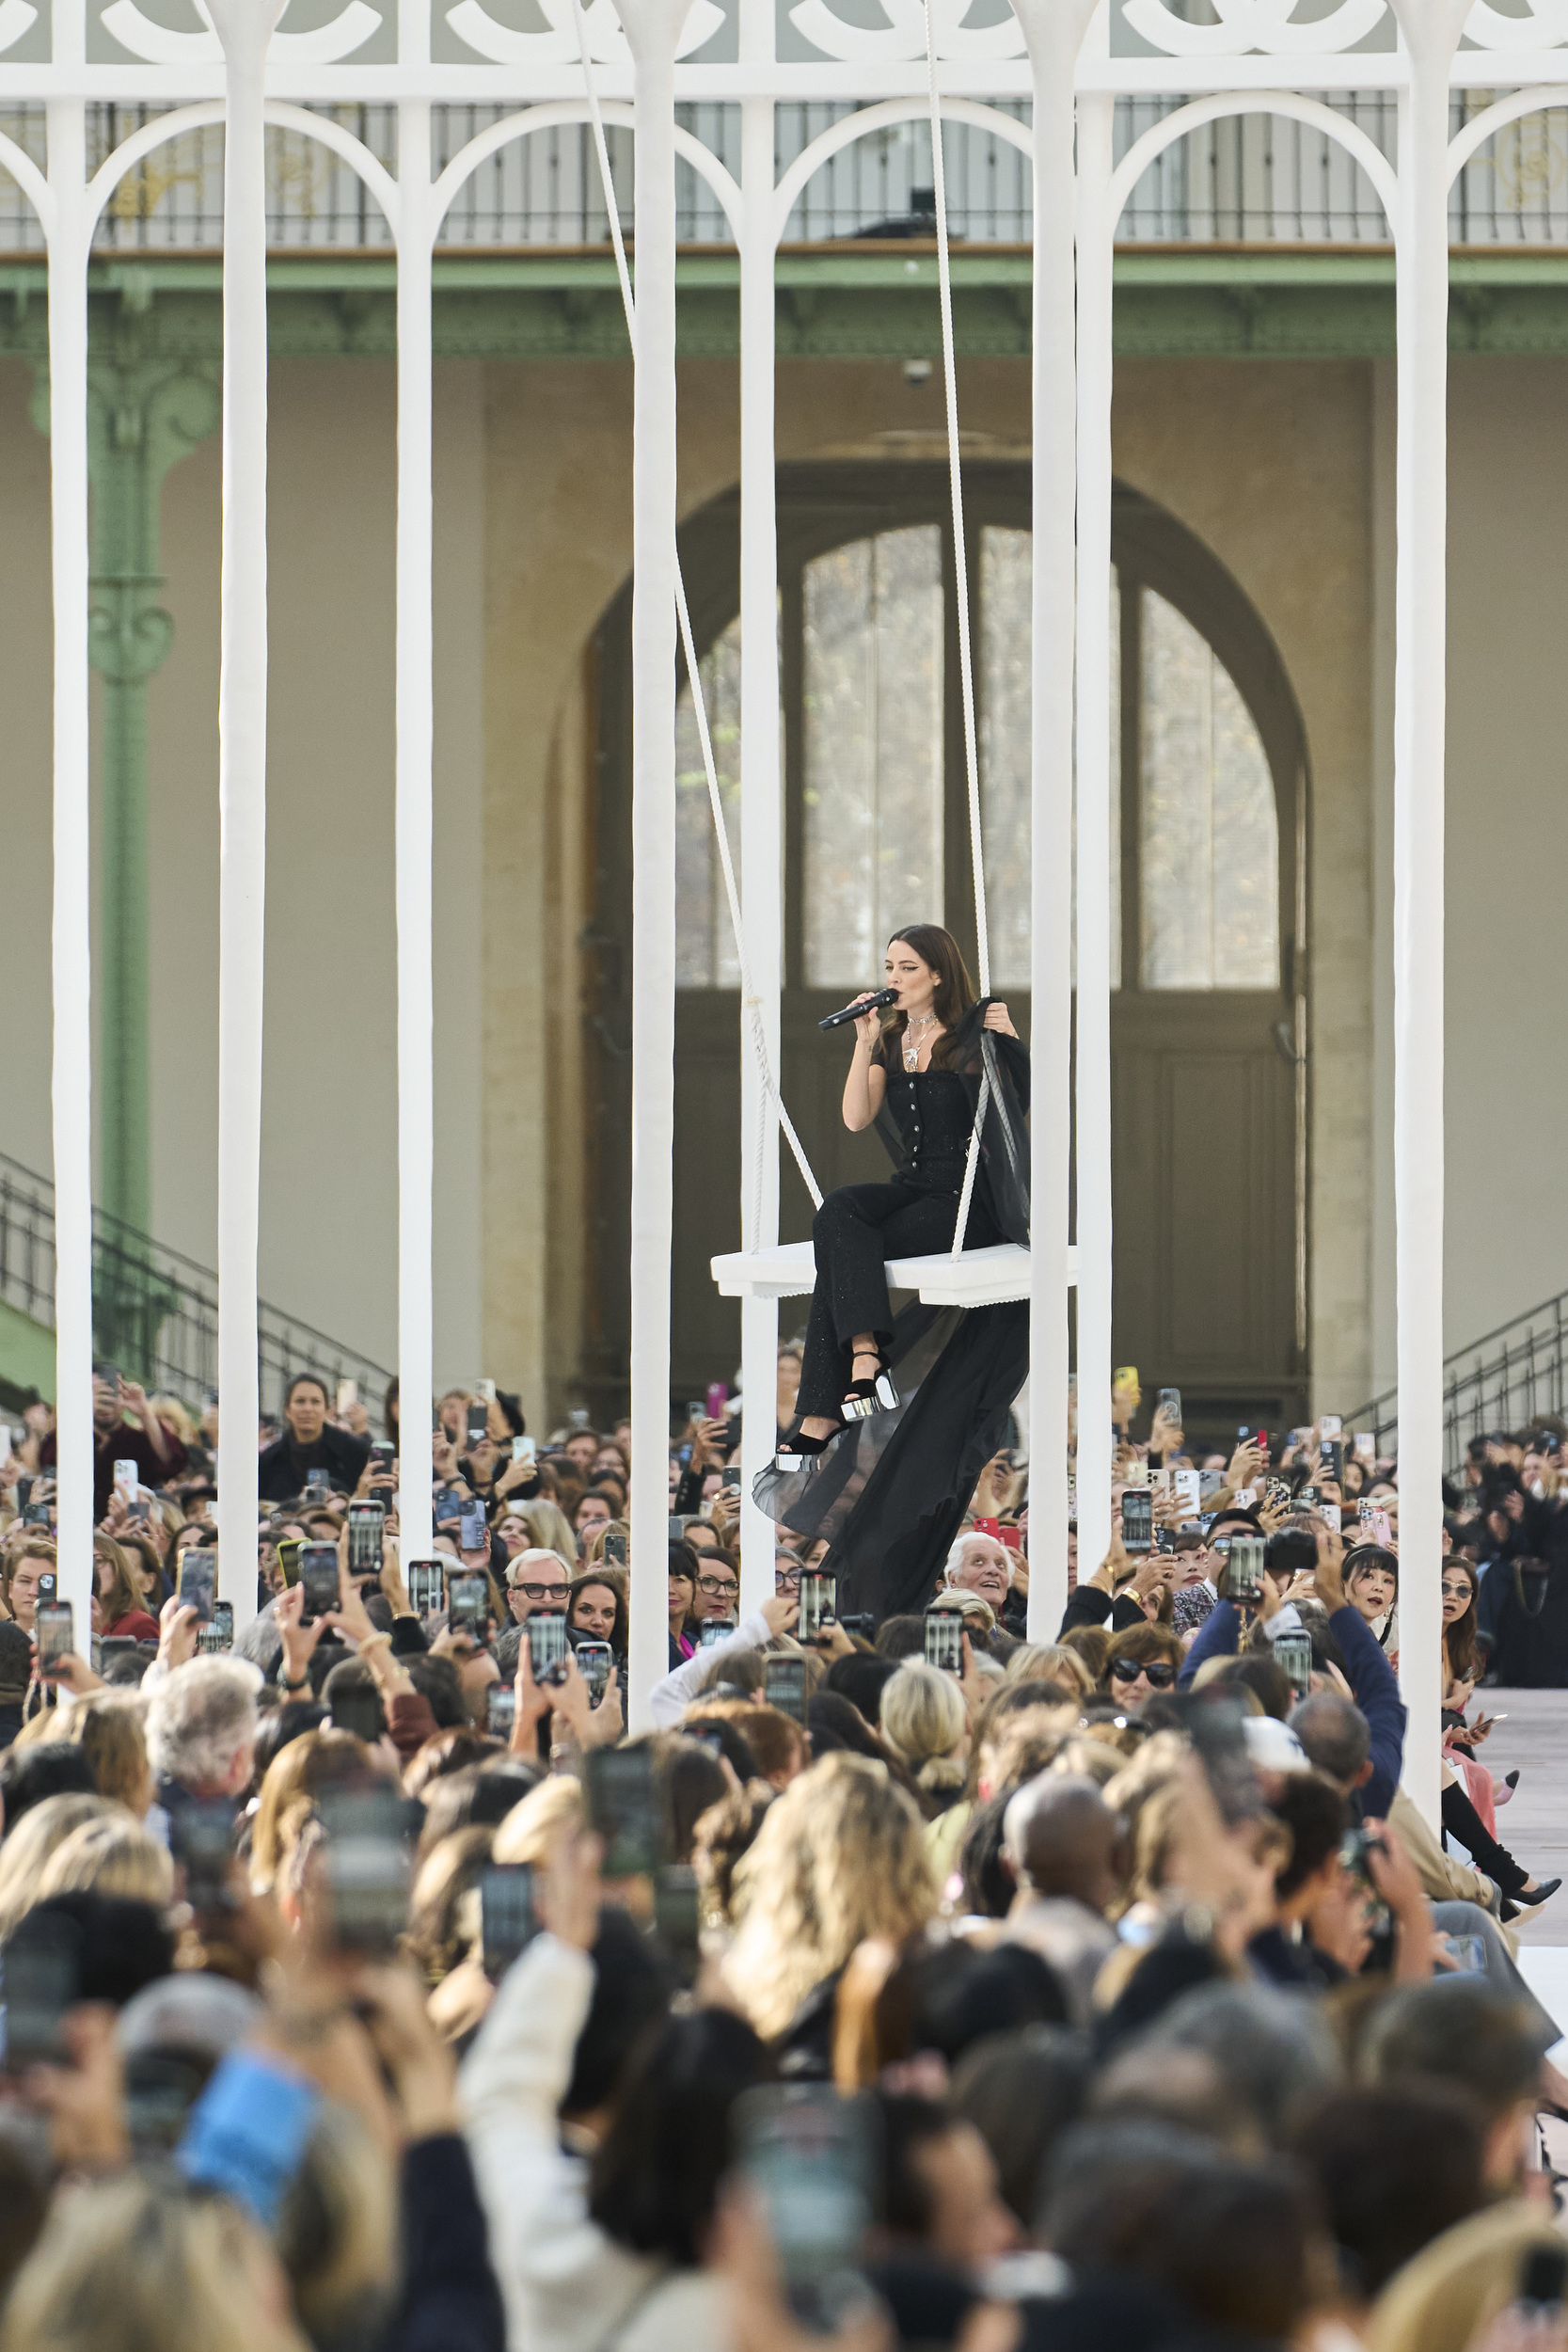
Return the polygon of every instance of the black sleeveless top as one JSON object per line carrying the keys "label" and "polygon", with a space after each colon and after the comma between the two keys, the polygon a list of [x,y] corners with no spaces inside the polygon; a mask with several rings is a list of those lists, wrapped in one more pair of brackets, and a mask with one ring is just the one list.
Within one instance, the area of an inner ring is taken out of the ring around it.
{"label": "black sleeveless top", "polygon": [[904,1151],[895,1168],[895,1180],[929,1192],[960,1194],[974,1110],[960,1076],[939,1068],[911,1074],[899,1065],[887,1070],[885,1105],[898,1130]]}

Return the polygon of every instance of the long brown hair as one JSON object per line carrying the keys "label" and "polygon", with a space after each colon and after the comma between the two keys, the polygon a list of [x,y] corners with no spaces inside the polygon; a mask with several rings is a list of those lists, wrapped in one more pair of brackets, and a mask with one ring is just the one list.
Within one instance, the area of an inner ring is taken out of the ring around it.
{"label": "long brown hair", "polygon": [[1477,1671],[1476,1651],[1477,1611],[1480,1575],[1473,1564],[1461,1553],[1451,1552],[1443,1555],[1440,1565],[1440,1576],[1452,1568],[1463,1572],[1470,1587],[1470,1599],[1466,1611],[1451,1624],[1443,1629],[1443,1646],[1451,1677],[1469,1681]]}
{"label": "long brown hair", "polygon": [[103,1564],[111,1569],[108,1589],[101,1596],[105,1629],[131,1613],[149,1614],[144,1597],[135,1581],[127,1555],[116,1540],[98,1531],[93,1536],[94,1578],[96,1587],[98,1564]]}
{"label": "long brown hair", "polygon": [[[938,925],[915,924],[892,933],[888,945],[906,943],[935,976],[932,1009],[943,1033],[931,1051],[930,1065],[936,1068],[948,1066],[955,1029],[977,1000],[958,945],[950,932]],[[893,1069],[899,1065],[899,1041],[906,1025],[906,1016],[901,1008],[885,1009],[873,1057]]]}

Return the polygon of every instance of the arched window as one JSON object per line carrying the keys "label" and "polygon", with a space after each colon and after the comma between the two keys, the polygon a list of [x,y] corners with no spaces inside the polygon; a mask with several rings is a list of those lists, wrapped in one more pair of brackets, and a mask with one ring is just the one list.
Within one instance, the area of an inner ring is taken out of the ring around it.
{"label": "arched window", "polygon": [[[1221,563],[1167,511],[1119,485],[1113,498],[1111,612],[1111,1052],[1117,1360],[1153,1364],[1223,1431],[1252,1413],[1270,1426],[1302,1417],[1307,1369],[1306,1003],[1297,991],[1306,794],[1306,741],[1290,681],[1262,621]],[[892,458],[779,469],[777,517],[782,802],[780,1086],[821,1185],[880,1180],[887,1165],[878,1139],[842,1125],[844,1041],[819,1035],[820,1018],[879,977],[886,937],[911,919],[942,920],[976,964],[953,539],[946,472],[934,461]],[[690,693],[683,684],[677,704],[674,1395],[691,1397],[735,1360],[737,1311],[707,1279],[708,1258],[741,1244],[739,981]],[[1028,468],[981,457],[966,465],[966,524],[992,985],[1030,1037],[1031,539]],[[629,1329],[621,1244],[631,1207],[627,1133],[632,977],[630,583],[607,612],[597,644],[594,972],[588,1006],[597,1111],[595,1349],[619,1380]],[[727,492],[682,524],[681,542],[728,836],[738,866],[740,666],[738,496]],[[782,1238],[810,1232],[810,1200],[785,1159],[779,1190]]]}
{"label": "arched window", "polygon": [[853,990],[877,965],[884,942],[896,928],[924,918],[943,901],[943,687],[944,596],[940,530],[927,524],[853,541],[808,561],[803,575],[802,691],[803,977],[806,985]]}
{"label": "arched window", "polygon": [[[957,680],[950,676],[951,590],[939,522],[870,532],[807,557],[800,568],[797,704],[784,711],[785,740],[798,743],[799,985],[847,991],[875,977],[883,942],[900,925],[941,914],[959,930],[969,875],[960,743],[955,759]],[[1280,840],[1275,779],[1257,721],[1219,651],[1171,597],[1119,565],[1112,579],[1111,772],[1120,778],[1121,814],[1111,834],[1112,986],[1155,991],[1273,991],[1280,985]],[[977,531],[975,653],[986,875],[993,988],[1026,990],[1030,976],[1030,532],[986,522]],[[731,988],[738,981],[689,682],[677,705],[677,981],[685,988]],[[733,853],[738,859],[739,620],[731,621],[700,664]],[[957,895],[945,889],[950,845],[963,881]],[[1124,839],[1135,904],[1122,905]]]}

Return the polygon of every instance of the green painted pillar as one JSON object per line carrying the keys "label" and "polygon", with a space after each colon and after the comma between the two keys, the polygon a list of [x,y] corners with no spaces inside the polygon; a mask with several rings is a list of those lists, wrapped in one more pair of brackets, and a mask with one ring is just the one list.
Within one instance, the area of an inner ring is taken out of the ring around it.
{"label": "green painted pillar", "polygon": [[[127,270],[115,296],[92,304],[88,399],[91,553],[89,657],[103,682],[101,745],[100,930],[95,987],[99,1007],[98,1200],[102,1207],[141,1234],[150,1224],[150,1119],[148,681],[168,656],[174,623],[160,602],[159,526],[161,489],[168,469],[219,425],[221,383],[216,362],[160,349],[159,318],[144,274]],[[34,421],[46,423],[48,387],[42,369],[35,387]]]}

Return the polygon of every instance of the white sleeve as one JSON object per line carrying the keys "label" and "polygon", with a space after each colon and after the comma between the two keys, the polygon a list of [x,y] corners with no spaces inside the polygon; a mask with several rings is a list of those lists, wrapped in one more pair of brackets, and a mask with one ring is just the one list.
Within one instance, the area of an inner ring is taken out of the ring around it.
{"label": "white sleeve", "polygon": [[699,1694],[699,1687],[717,1660],[742,1649],[760,1649],[773,1637],[768,1619],[760,1611],[741,1621],[735,1631],[722,1640],[696,1652],[655,1685],[650,1696],[650,1708],[655,1724],[661,1728],[672,1727]]}

